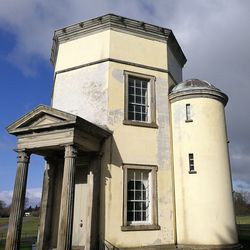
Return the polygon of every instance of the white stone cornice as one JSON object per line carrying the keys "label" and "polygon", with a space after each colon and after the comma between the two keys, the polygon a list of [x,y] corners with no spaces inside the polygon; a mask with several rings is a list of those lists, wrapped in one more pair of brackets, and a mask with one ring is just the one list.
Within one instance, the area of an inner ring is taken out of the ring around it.
{"label": "white stone cornice", "polygon": [[121,32],[129,33],[135,35],[149,39],[158,40],[158,41],[167,42],[173,53],[183,67],[187,60],[172,31],[169,29],[162,27],[127,18],[112,14],[109,14],[92,19],[75,24],[59,29],[54,32],[53,42],[51,52],[51,56],[50,60],[54,66],[56,61],[58,50],[59,44],[67,41],[76,39],[83,36],[102,31],[107,30],[115,30]]}

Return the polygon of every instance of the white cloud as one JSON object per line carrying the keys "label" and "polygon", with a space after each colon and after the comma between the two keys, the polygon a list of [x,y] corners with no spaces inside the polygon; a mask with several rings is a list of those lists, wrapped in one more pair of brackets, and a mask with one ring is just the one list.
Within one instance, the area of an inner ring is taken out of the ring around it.
{"label": "white cloud", "polygon": [[[227,108],[228,132],[231,143],[230,150],[233,156],[232,165],[234,177],[247,183],[250,174],[249,163],[246,159],[250,149],[250,140],[249,136],[250,118],[246,110],[250,105],[249,65],[250,57],[250,34],[249,30],[250,16],[250,0],[215,0],[211,1],[191,0],[158,0],[154,1],[148,0],[94,0],[90,1],[84,0],[56,0],[52,1],[46,0],[12,0],[8,1],[0,0],[0,28],[13,34],[15,41],[14,45],[8,53],[8,59],[26,74],[33,75],[40,62],[49,63],[50,50],[52,42],[53,31],[64,26],[111,12],[121,15],[167,27],[173,30],[188,60],[184,70],[184,78],[196,77],[210,81],[227,93],[230,98]],[[237,147],[241,147],[243,157],[235,157]]]}
{"label": "white cloud", "polygon": [[[29,205],[31,205],[33,207],[40,204],[41,196],[41,192],[42,192],[41,188],[30,188],[26,190],[26,196],[29,200]],[[0,200],[3,200],[7,205],[11,204],[12,199],[13,191],[1,191],[0,194]]]}
{"label": "white cloud", "polygon": [[61,1],[57,0],[53,1],[45,0],[25,0],[21,1],[17,0],[12,0],[8,1],[0,0],[1,7],[0,10],[0,28],[13,34],[16,41],[14,46],[8,54],[7,60],[21,69],[25,74],[32,75],[39,63],[39,60],[44,60],[49,63],[50,50],[52,42],[53,32],[54,30],[68,25],[77,22],[111,12],[122,13],[134,17],[143,17],[142,11],[144,4],[139,1],[128,1],[125,4],[124,1],[96,0],[91,1],[81,0],[72,0],[74,1],[64,0]]}

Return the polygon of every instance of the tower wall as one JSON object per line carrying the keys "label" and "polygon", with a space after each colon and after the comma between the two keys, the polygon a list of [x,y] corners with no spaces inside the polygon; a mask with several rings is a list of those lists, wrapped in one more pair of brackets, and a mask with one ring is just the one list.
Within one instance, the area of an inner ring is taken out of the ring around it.
{"label": "tower wall", "polygon": [[[214,99],[201,97],[178,100],[171,104],[174,165],[174,173],[176,205],[177,244],[206,245],[220,245],[237,243],[237,235],[232,195],[232,188],[230,166],[227,142],[227,135],[225,123],[224,106],[220,101]],[[194,156],[194,172],[189,174],[189,155],[191,152]],[[192,122],[186,122],[186,104],[190,104]]]}
{"label": "tower wall", "polygon": [[[174,74],[178,80],[182,78],[182,69],[173,56],[165,41],[160,41],[146,38],[145,36],[138,36],[128,33],[111,30],[95,32],[63,42],[58,45],[58,50],[55,65],[55,73],[54,86],[52,96],[52,107],[77,115],[89,121],[99,125],[113,126],[114,122],[119,122],[115,116],[120,115],[119,119],[123,120],[124,116],[123,112],[124,106],[124,70],[156,76],[159,75],[165,77],[156,80],[161,81],[165,78],[168,78],[167,73],[168,67],[173,71],[179,72]],[[162,73],[154,69],[160,69],[167,72]],[[172,55],[168,61],[168,53]],[[166,94],[169,92],[167,88]],[[114,84],[118,82],[121,84]]]}
{"label": "tower wall", "polygon": [[[170,86],[174,84],[176,79],[169,75],[168,69],[173,71],[175,77],[182,77],[182,67],[171,53],[171,59],[168,59],[169,46],[165,37],[160,39],[153,37],[150,30],[147,35],[145,30],[139,32],[133,27],[120,30],[109,29],[105,31],[91,32],[75,39],[69,39],[58,44],[57,58],[55,62],[55,79],[52,103],[53,107],[79,116],[98,125],[104,125],[113,131],[113,135],[103,143],[102,153],[100,199],[100,242],[109,242],[118,248],[152,246],[165,246],[175,243],[175,233],[172,168],[169,116],[169,104],[168,95]],[[124,164],[147,166],[154,166],[157,170],[156,178],[157,183],[156,190],[157,195],[154,199],[156,206],[156,213],[150,213],[157,217],[158,223],[154,229],[123,230],[124,203],[123,199],[124,193]],[[124,124],[125,116],[125,71],[154,78],[156,126],[132,125]]]}

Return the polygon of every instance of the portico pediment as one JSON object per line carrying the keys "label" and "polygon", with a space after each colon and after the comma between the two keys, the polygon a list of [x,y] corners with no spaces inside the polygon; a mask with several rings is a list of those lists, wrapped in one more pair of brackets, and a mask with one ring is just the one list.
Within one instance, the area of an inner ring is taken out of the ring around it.
{"label": "portico pediment", "polygon": [[99,151],[101,139],[107,138],[111,133],[107,130],[100,127],[78,116],[43,105],[39,105],[39,106],[16,121],[7,127],[9,133],[17,136],[18,140],[17,145],[19,149],[27,149],[38,154],[53,147],[56,151],[62,149],[64,145],[72,144],[78,146],[83,151]]}
{"label": "portico pediment", "polygon": [[16,121],[7,127],[8,132],[11,134],[19,135],[18,134],[36,130],[43,129],[47,128],[47,129],[59,126],[61,126],[74,123],[76,122],[76,118],[77,116],[55,109],[44,105],[39,105],[39,106]]}

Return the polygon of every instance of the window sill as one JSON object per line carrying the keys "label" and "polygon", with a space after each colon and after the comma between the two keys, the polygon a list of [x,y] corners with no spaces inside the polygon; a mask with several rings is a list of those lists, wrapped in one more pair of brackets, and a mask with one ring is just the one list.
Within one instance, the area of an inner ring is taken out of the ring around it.
{"label": "window sill", "polygon": [[121,226],[121,230],[124,231],[139,231],[154,230],[159,230],[161,229],[159,225],[129,225],[127,226]]}
{"label": "window sill", "polygon": [[193,122],[193,120],[191,119],[187,120],[185,120],[186,123],[191,122]]}
{"label": "window sill", "polygon": [[189,174],[196,174],[198,172],[196,171],[189,171]]}
{"label": "window sill", "polygon": [[158,128],[158,125],[155,123],[154,122],[150,123],[135,121],[128,120],[124,120],[123,123],[125,125],[137,126],[144,127],[154,128]]}

